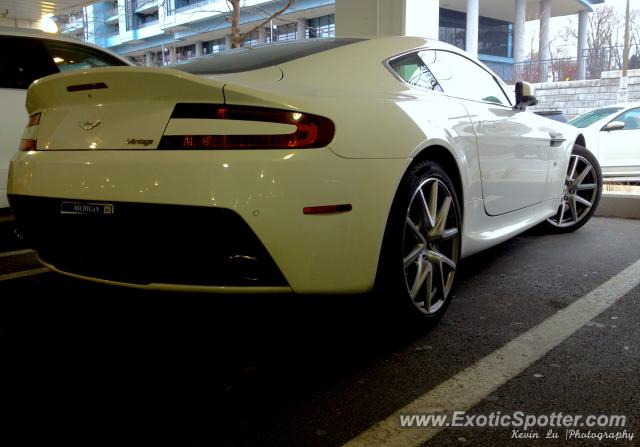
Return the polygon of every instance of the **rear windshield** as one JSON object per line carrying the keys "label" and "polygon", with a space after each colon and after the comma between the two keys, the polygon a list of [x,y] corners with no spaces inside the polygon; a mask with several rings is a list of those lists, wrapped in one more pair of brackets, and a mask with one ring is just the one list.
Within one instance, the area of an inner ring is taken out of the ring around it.
{"label": "rear windshield", "polygon": [[362,41],[362,39],[339,38],[341,39],[323,39],[271,44],[241,48],[218,54],[213,54],[172,66],[172,68],[195,74],[222,74],[244,72],[281,64],[321,52]]}
{"label": "rear windshield", "polygon": [[607,108],[597,109],[579,116],[568,122],[570,124],[576,127],[581,128],[585,128],[598,121],[610,115],[620,111],[623,107],[609,107]]}

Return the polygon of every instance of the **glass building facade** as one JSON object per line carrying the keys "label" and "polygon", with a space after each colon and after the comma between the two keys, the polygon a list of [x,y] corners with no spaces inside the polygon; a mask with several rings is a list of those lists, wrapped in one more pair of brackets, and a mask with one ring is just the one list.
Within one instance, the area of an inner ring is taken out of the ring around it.
{"label": "glass building facade", "polygon": [[[479,59],[487,59],[496,60],[495,58],[511,59],[513,56],[513,27],[512,23],[481,16],[479,20],[478,47]],[[464,50],[466,41],[466,13],[440,8],[440,18],[439,39]]]}
{"label": "glass building facade", "polygon": [[[90,41],[147,64],[166,64],[194,57],[198,54],[209,54],[230,49],[230,26],[227,19],[226,9],[219,8],[225,0],[110,0],[93,2],[91,6],[78,9],[79,19],[72,15],[58,18],[64,33],[84,38],[88,35]],[[321,38],[336,36],[335,0],[297,0],[291,11],[306,10],[312,13],[288,20],[288,12],[249,34],[241,45],[247,46],[278,41],[294,40],[298,38]],[[479,22],[478,57],[487,64],[511,64],[513,60],[513,23],[481,16]],[[466,13],[440,7],[439,22],[439,39],[465,50],[466,36]],[[242,17],[250,24],[264,19],[275,6],[275,1],[246,0],[246,5]],[[80,20],[86,15],[94,29],[85,32],[87,25]],[[166,49],[175,47],[175,52]],[[159,51],[162,57],[155,57]]]}

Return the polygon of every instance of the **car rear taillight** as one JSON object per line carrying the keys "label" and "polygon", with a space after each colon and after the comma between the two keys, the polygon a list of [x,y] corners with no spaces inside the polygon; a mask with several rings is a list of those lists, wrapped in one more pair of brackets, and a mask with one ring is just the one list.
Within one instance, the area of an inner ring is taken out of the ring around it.
{"label": "car rear taillight", "polygon": [[20,152],[21,151],[35,151],[37,146],[37,140],[35,139],[21,139],[19,147]]}
{"label": "car rear taillight", "polygon": [[40,125],[41,113],[39,112],[30,115],[23,137],[28,137],[20,139],[19,150],[22,151],[35,151],[37,146],[37,138],[27,138],[35,135],[34,127]]}
{"label": "car rear taillight", "polygon": [[38,112],[30,115],[27,127],[31,127],[34,126],[39,125],[41,116],[41,114],[42,113]]}
{"label": "car rear taillight", "polygon": [[[158,149],[169,150],[213,150],[236,149],[305,149],[326,147],[333,139],[335,134],[335,124],[329,119],[321,116],[305,113],[285,110],[248,106],[205,104],[177,104],[170,119],[187,119],[212,120],[212,134],[186,135],[164,135],[159,144]],[[252,122],[282,124],[295,126],[293,132],[276,134],[254,134],[250,131]],[[224,132],[224,121],[230,120],[241,121],[246,124],[247,129],[241,134]],[[218,130],[213,132],[215,126]]]}

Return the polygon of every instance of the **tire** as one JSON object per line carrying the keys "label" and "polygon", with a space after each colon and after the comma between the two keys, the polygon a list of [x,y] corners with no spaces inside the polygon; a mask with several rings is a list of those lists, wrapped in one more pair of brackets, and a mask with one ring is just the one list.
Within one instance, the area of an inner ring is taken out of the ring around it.
{"label": "tire", "polygon": [[557,233],[566,233],[575,231],[588,222],[596,210],[602,195],[603,183],[601,168],[595,156],[583,146],[576,144],[573,149],[566,177],[562,199],[557,212],[553,217],[548,218],[544,225],[547,230]]}
{"label": "tire", "polygon": [[461,216],[459,202],[455,189],[447,173],[434,161],[422,161],[411,167],[401,182],[393,202],[386,228],[378,271],[376,288],[386,309],[399,313],[402,321],[410,320],[428,324],[437,322],[448,307],[455,283],[457,267],[460,258]]}

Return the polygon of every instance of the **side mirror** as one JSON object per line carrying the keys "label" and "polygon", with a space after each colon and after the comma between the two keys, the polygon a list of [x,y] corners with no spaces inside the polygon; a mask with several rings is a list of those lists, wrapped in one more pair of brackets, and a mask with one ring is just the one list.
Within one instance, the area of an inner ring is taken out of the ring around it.
{"label": "side mirror", "polygon": [[535,96],[535,91],[534,87],[530,84],[526,82],[518,81],[515,85],[516,102],[515,109],[525,110],[527,106],[532,106],[537,104],[539,102]]}
{"label": "side mirror", "polygon": [[625,128],[625,123],[622,121],[612,121],[603,127],[602,131],[610,131],[621,130]]}

